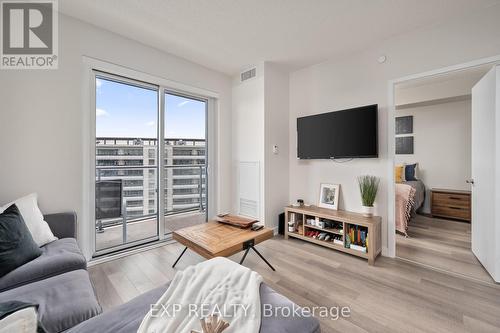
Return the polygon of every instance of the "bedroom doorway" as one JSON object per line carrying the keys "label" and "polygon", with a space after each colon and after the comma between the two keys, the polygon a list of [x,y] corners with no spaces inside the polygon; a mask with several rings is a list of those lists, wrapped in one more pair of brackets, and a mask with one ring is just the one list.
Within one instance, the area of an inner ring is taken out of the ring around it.
{"label": "bedroom doorway", "polygon": [[471,250],[472,238],[472,197],[471,193],[472,171],[472,125],[471,102],[472,88],[492,67],[492,63],[481,65],[401,81],[394,84],[394,133],[394,197],[393,201],[395,213],[395,255],[401,259],[489,283],[494,281]]}

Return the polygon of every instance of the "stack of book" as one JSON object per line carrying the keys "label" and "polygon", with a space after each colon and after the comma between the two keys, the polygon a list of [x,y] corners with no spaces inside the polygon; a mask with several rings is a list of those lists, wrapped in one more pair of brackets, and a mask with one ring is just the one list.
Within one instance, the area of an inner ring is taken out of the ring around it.
{"label": "stack of book", "polygon": [[348,226],[347,229],[345,247],[348,248],[366,253],[367,251],[368,235],[367,228],[362,227],[358,226]]}
{"label": "stack of book", "polygon": [[[288,231],[291,232],[296,232],[302,234],[304,233],[303,228],[299,228],[304,225],[303,224],[301,216],[303,216],[300,214],[290,213],[289,217],[288,228],[289,228]],[[302,231],[302,232],[299,231],[303,230]]]}

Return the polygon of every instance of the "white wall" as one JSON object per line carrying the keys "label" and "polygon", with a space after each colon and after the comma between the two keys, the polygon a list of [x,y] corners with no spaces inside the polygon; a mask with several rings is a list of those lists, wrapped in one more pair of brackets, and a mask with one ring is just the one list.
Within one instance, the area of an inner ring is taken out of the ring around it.
{"label": "white wall", "polygon": [[239,75],[233,79],[232,98],[232,161],[233,171],[232,175],[233,179],[232,196],[232,211],[238,213],[239,203],[239,162],[258,162],[260,169],[260,184],[259,188],[260,192],[259,220],[264,221],[265,214],[264,201],[265,203],[264,168],[264,160],[265,156],[264,147],[264,110],[265,106],[264,95],[264,82],[263,65],[257,67],[257,77],[241,82],[239,80]]}
{"label": "white wall", "polygon": [[[235,77],[233,83],[232,109],[233,147],[233,211],[238,212],[239,191],[238,184],[239,161],[256,161],[260,163],[260,200],[259,219],[268,227],[273,228],[277,227],[279,213],[283,212],[284,206],[288,204],[288,181],[289,175],[288,158],[289,154],[288,129],[289,78],[287,73],[274,64],[265,62],[256,66],[258,76],[240,83],[239,76]],[[273,145],[279,146],[277,154],[273,153]]]}
{"label": "white wall", "polygon": [[397,164],[406,163],[419,163],[418,178],[422,180],[426,187],[426,197],[422,211],[430,214],[430,188],[440,188],[462,190],[470,190],[470,186],[465,181],[471,178],[471,100],[444,103],[406,109],[396,111],[396,116],[413,115],[414,155],[396,155],[395,160]]}
{"label": "white wall", "polygon": [[[112,33],[71,18],[61,15],[59,22],[59,70],[21,70],[0,71],[0,150],[2,158],[0,165],[0,204],[31,192],[38,192],[41,210],[45,213],[74,210],[82,217],[82,179],[85,167],[82,163],[82,130],[82,83],[83,55],[93,57],[171,80],[216,92],[220,95],[217,119],[218,134],[217,147],[217,197],[218,211],[228,210],[230,205],[231,171],[231,80],[227,76]],[[79,220],[79,243],[88,254],[87,242],[90,236],[84,224],[90,222]]]}
{"label": "white wall", "polygon": [[[482,11],[470,12],[468,16],[445,22],[407,34],[398,36],[360,52],[341,59],[333,59],[292,73],[290,79],[290,153],[289,157],[290,169],[290,201],[301,198],[313,203],[318,202],[319,185],[322,181],[341,184],[340,208],[359,212],[361,203],[356,182],[356,176],[367,173],[381,177],[381,187],[376,202],[376,213],[384,218],[382,232],[384,252],[387,255],[387,229],[388,185],[388,171],[390,162],[387,149],[388,107],[388,80],[481,58],[500,54],[500,5]],[[345,164],[336,164],[330,161],[298,161],[296,157],[296,117],[375,103],[379,104],[379,159],[359,159]],[[381,54],[387,55],[387,63],[378,64],[377,59]]]}
{"label": "white wall", "polygon": [[[274,228],[278,226],[278,215],[284,211],[284,206],[289,204],[288,192],[289,166],[288,158],[289,154],[289,144],[288,140],[289,132],[288,122],[289,100],[289,74],[281,70],[275,64],[265,63],[265,154],[265,216],[266,226]],[[278,152],[273,154],[273,145],[278,145]]]}

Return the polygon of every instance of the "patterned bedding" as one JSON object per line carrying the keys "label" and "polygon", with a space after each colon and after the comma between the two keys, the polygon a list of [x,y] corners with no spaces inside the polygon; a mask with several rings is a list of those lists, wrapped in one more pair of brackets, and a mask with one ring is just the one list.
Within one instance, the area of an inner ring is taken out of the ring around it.
{"label": "patterned bedding", "polygon": [[396,197],[395,198],[395,213],[396,231],[397,231],[407,236],[408,224],[412,214],[412,208],[414,204],[415,189],[409,185],[400,183],[396,183],[395,190]]}
{"label": "patterned bedding", "polygon": [[414,203],[412,208],[412,212],[414,215],[417,211],[417,210],[421,208],[424,202],[425,198],[425,192],[426,192],[424,183],[420,180],[415,180],[417,181],[406,181],[402,184],[406,184],[414,188],[415,190]]}

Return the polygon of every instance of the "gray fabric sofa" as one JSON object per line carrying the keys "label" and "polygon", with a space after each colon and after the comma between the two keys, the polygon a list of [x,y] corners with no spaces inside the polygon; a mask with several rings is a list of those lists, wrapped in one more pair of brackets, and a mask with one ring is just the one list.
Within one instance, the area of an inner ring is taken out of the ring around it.
{"label": "gray fabric sofa", "polygon": [[75,241],[77,220],[75,213],[58,213],[44,216],[52,231],[59,239],[42,247],[42,254],[37,258],[19,267],[0,278],[0,302],[15,300],[39,305],[38,311],[41,322],[48,332],[60,332],[68,329],[102,312],[101,308],[98,302],[86,268],[86,260]]}
{"label": "gray fabric sofa", "polygon": [[[151,305],[158,300],[168,287],[169,283],[164,286],[147,292],[128,302],[101,315],[102,310],[98,302],[86,268],[86,261],[76,242],[76,215],[72,213],[64,213],[44,216],[54,234],[59,239],[42,247],[42,255],[0,278],[0,303],[13,300],[38,304],[39,319],[48,332],[85,333],[135,333]],[[285,318],[278,316],[262,317],[260,333],[320,333],[319,320],[311,317],[299,317]],[[298,306],[263,283],[260,289],[261,303],[270,305],[274,308],[288,308],[292,310]]]}
{"label": "gray fabric sofa", "polygon": [[[151,304],[155,304],[168,288],[169,282],[165,286],[157,288],[143,294],[124,304],[82,323],[71,329],[66,333],[136,333],[143,319],[150,309]],[[320,322],[315,317],[299,316],[294,316],[284,317],[280,315],[266,316],[262,310],[260,333],[321,333]],[[261,303],[266,304],[277,310],[287,308],[293,313],[293,309],[300,308],[287,298],[272,289],[263,283],[260,288]],[[295,313],[300,314],[300,310]]]}

